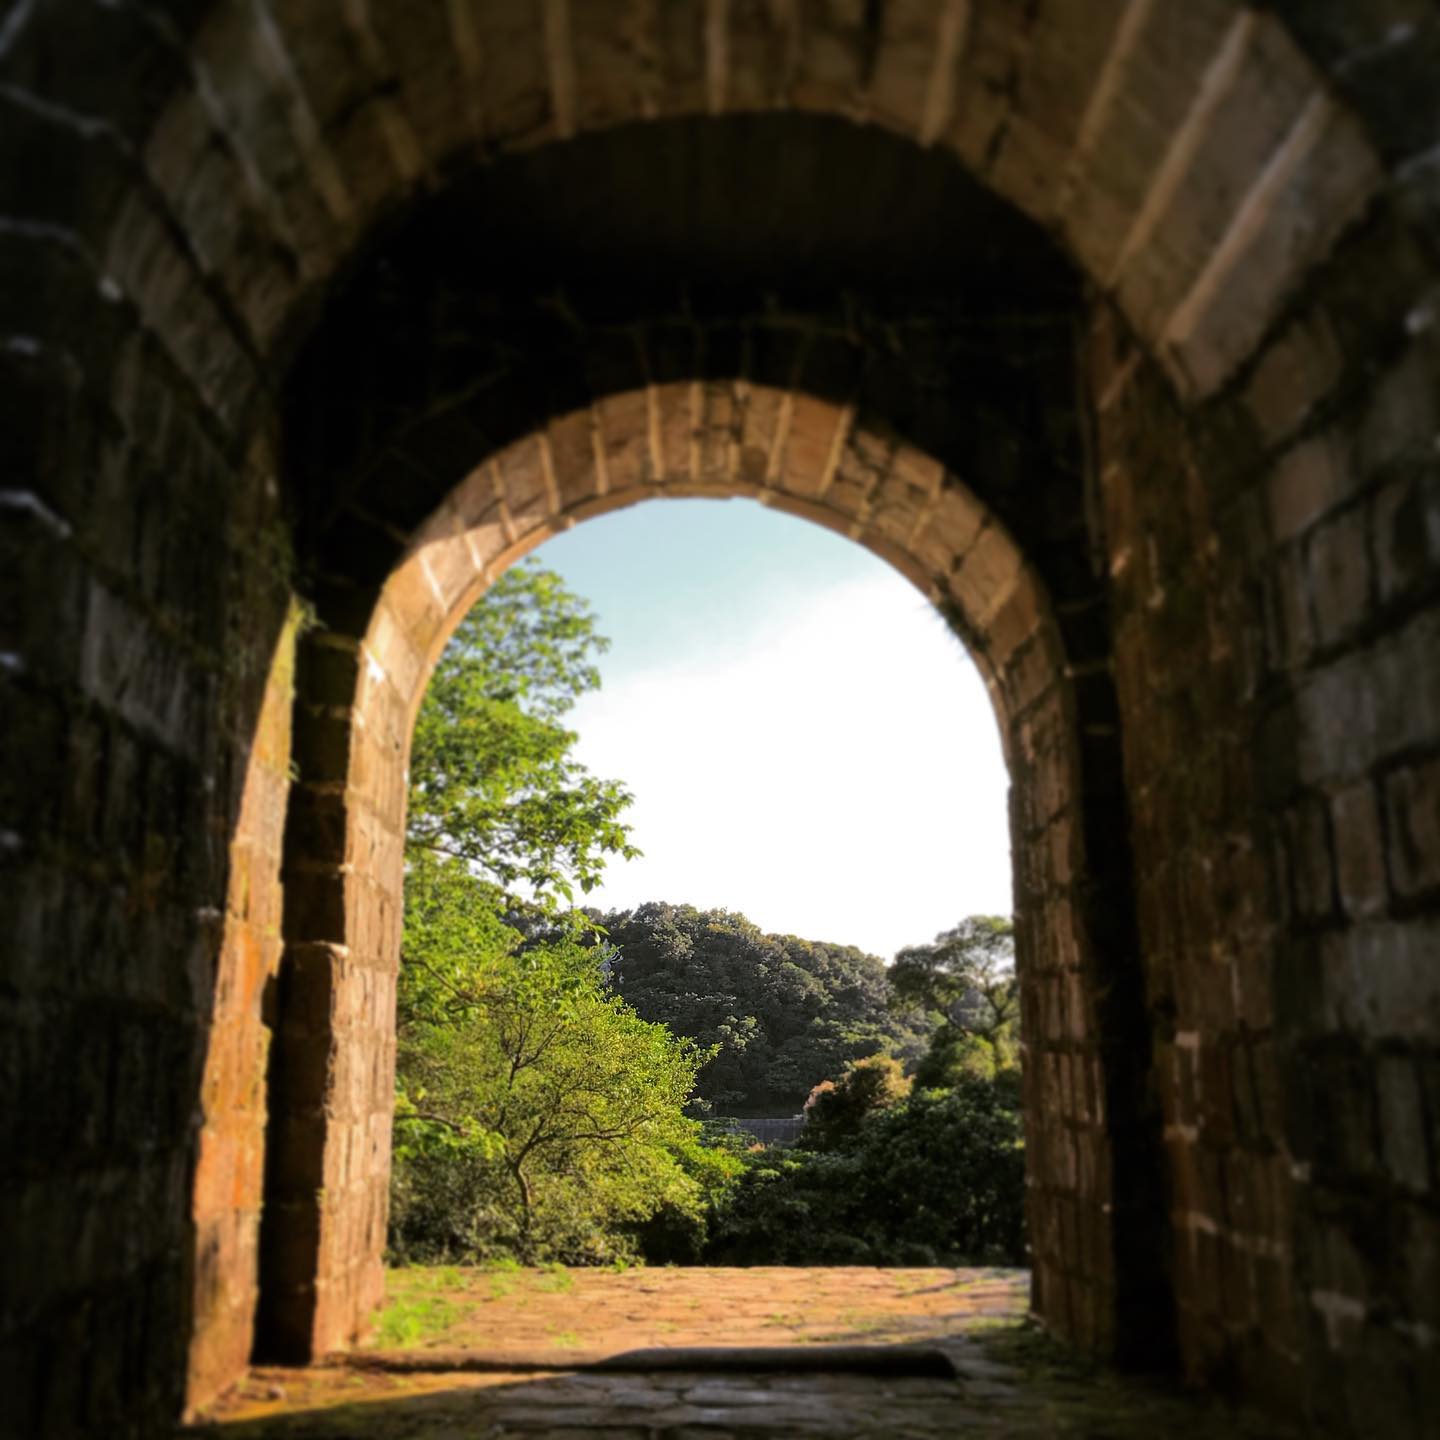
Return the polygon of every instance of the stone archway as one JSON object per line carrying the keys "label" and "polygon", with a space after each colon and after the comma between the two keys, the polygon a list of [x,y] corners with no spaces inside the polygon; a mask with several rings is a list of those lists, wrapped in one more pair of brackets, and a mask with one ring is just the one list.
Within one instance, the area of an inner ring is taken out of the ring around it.
{"label": "stone archway", "polygon": [[[1363,1428],[1375,1365],[1396,1377],[1395,1423],[1417,1424],[1420,1361],[1436,1330],[1433,1104],[1436,904],[1433,477],[1435,221],[1429,6],[1395,27],[1384,9],[1291,3],[1015,5],[999,0],[874,5],[367,3],[333,14],[290,0],[72,6],[40,0],[0,21],[0,67],[16,216],[0,232],[8,330],[0,361],[13,397],[10,575],[23,621],[3,667],[18,819],[2,831],[20,961],[9,990],[17,1129],[6,1197],[39,1259],[5,1303],[3,1323],[26,1381],[19,1422],[61,1433],[167,1418],[176,1406],[191,1310],[231,1312],[208,1381],[233,1370],[253,1290],[228,1280],[253,1252],[255,1112],[236,1105],[263,1050],[263,987],[237,983],[244,953],[275,953],[284,724],[274,721],[269,784],[248,765],[299,552],[308,592],[335,634],[364,635],[370,602],[411,533],[474,461],[478,414],[427,414],[423,434],[351,427],[370,468],[311,466],[308,444],[273,458],[292,362],[325,300],[403,218],[495,156],[557,166],[614,136],[612,194],[644,195],[657,174],[634,165],[653,126],[709,116],[681,188],[695,182],[680,249],[734,235],[729,137],[761,115],[800,138],[808,115],[857,136],[885,134],[908,161],[885,195],[943,244],[993,230],[1018,268],[1042,228],[1088,280],[1063,297],[1071,363],[1024,373],[1081,419],[1043,485],[1045,417],[993,407],[983,368],[926,370],[922,328],[887,353],[900,314],[800,303],[810,350],[721,281],[689,294],[681,320],[706,319],[704,353],[678,355],[654,309],[633,307],[640,344],[598,334],[537,413],[506,413],[502,385],[478,437],[489,455],[600,396],[734,376],[865,410],[976,488],[1043,579],[1075,687],[1084,787],[1123,812],[1123,896],[1092,894],[1092,922],[1116,927],[1099,952],[1138,960],[1145,985],[1100,987],[1140,1011],[1153,1047],[1171,1197],[1142,1203],[1172,1260],[1185,1370]],[[1001,199],[957,226],[910,177],[932,159]],[[879,184],[886,167],[806,166],[803,137],[776,196]],[[853,392],[854,356],[908,356],[893,382]],[[60,1385],[43,1358],[68,1347],[96,1357],[85,1385]],[[733,360],[724,317],[770,340]],[[838,227],[813,249],[821,271],[855,232]],[[189,1177],[206,1143],[210,1179],[191,1203]],[[921,292],[945,294],[939,269],[921,270]],[[1148,1134],[1107,1109],[1114,1137]],[[1126,1055],[1135,1014],[1106,1039]],[[1092,862],[1116,836],[1086,832]]]}
{"label": "stone archway", "polygon": [[[434,658],[426,617],[441,592],[448,626],[475,595],[493,556],[538,542],[554,519],[670,491],[756,494],[840,529],[887,556],[942,607],[987,668],[1017,773],[1038,777],[1020,786],[1022,949],[1034,949],[1026,1024],[1054,1053],[1034,1070],[1033,1113],[1066,1118],[1034,1134],[1042,1282],[1057,1329],[1101,1353],[1163,1349],[1168,1311],[1158,1105],[1148,1073],[1151,1038],[1136,947],[1106,609],[1087,484],[1077,336],[1084,305],[1073,273],[1052,249],[944,160],[829,120],[656,123],[498,165],[414,212],[352,274],[296,365],[287,401],[286,468],[303,479],[302,538],[323,633],[302,653],[295,739],[300,772],[285,865],[290,952],[310,963],[323,1017],[354,929],[373,968],[393,971],[399,880],[373,888],[397,859],[410,707]],[[378,1181],[372,1172],[334,1225],[315,1203],[354,1188],[332,1168],[335,1153],[374,1151],[371,1140],[325,1142],[332,1035],[296,1034],[296,1141],[274,1136],[269,1216],[292,1215],[304,1245],[267,1244],[290,1265],[266,1286],[281,1305],[263,1327],[285,1354],[308,1354],[346,1337],[374,1296]],[[858,213],[844,181],[792,195],[798,172],[883,175],[909,206],[880,225]],[[399,679],[402,711],[362,718],[356,656],[366,644],[377,668]],[[369,1136],[390,1099],[384,1086],[337,1133]],[[344,808],[359,776],[380,788],[358,822]],[[469,539],[441,545],[431,527],[459,524]],[[610,215],[617,177],[628,177],[630,203]],[[1036,557],[1017,588],[1018,546]],[[365,999],[371,1041],[387,1027]],[[325,1239],[366,1231],[365,1246]],[[812,234],[827,237],[818,267]]]}
{"label": "stone archway", "polygon": [[[269,1250],[294,1269],[262,1277],[273,1290],[270,1342],[293,1357],[347,1344],[379,1299],[393,1087],[393,995],[399,948],[405,792],[410,733],[428,676],[450,632],[497,573],[552,534],[595,514],[665,496],[749,496],[855,537],[893,563],[964,630],[989,684],[1012,774],[1020,967],[1025,990],[1031,1208],[1040,1307],[1077,1341],[1107,1353],[1114,1342],[1113,1298],[1120,1288],[1109,1204],[1110,1143],[1103,1121],[1111,1079],[1097,1019],[1079,752],[1072,729],[1077,704],[1048,597],[1006,532],[958,479],[908,445],[869,430],[842,406],[745,382],[705,382],[601,398],[593,408],[563,417],[476,467],[419,531],[382,588],[363,636],[318,632],[301,662],[296,713],[300,754],[316,757],[294,795],[287,869],[289,1006],[305,1018],[288,1029],[288,1071],[300,1078],[279,1093],[267,1215]],[[282,1238],[275,1217],[313,1241],[306,1248]]]}
{"label": "stone archway", "polygon": [[[674,488],[755,494],[843,530],[886,555],[939,603],[993,674],[1025,765],[1040,774],[1021,884],[1084,913],[1033,906],[1039,931],[1029,1025],[1045,1027],[1054,1062],[1036,1068],[1034,1111],[1065,1115],[1049,1152],[1037,1136],[1035,1175],[1053,1174],[1057,1201],[1036,1208],[1057,1326],[1091,1348],[1135,1354],[1166,1343],[1158,1107],[1147,1076],[1150,1039],[1137,960],[1105,610],[1086,485],[1084,418],[1075,410],[1079,292],[1067,266],[938,156],[914,158],[885,136],[823,121],[756,121],[727,128],[721,146],[707,121],[597,137],[540,169],[518,160],[456,187],[390,234],[332,304],[292,374],[281,474],[298,493],[304,581],[322,629],[302,646],[284,888],[289,965],[282,975],[272,1093],[285,1093],[270,1131],[262,1334],[273,1353],[311,1354],[351,1335],[375,1297],[389,1095],[372,1062],[389,1051],[386,980],[398,942],[397,884],[375,889],[367,876],[398,865],[397,756],[372,742],[396,717],[359,718],[351,654],[373,624],[396,674],[409,672],[394,614],[434,593],[437,566],[478,586],[477,535],[418,569],[402,560],[427,512],[454,516],[448,491],[480,455],[499,455],[462,483],[470,505],[497,502],[487,533],[512,548],[541,538],[535,525],[570,493],[569,516]],[[647,185],[607,234],[589,233],[577,266],[574,213],[592,213],[625,164],[645,174],[668,151],[717,168],[735,216],[778,203],[787,166],[849,161],[878,174],[897,167],[916,222],[853,236],[854,204],[843,186],[804,199],[834,254],[819,272],[800,223],[756,228],[748,246],[705,237],[706,216],[683,200],[683,169]],[[346,1010],[363,1041],[336,1042],[337,968],[358,945],[381,969]],[[357,829],[343,806],[358,754],[393,783]],[[348,1127],[332,1125],[334,1095],[364,1069],[371,1093]],[[1020,590],[1006,524],[1018,525],[1041,567]],[[962,486],[947,465],[984,482],[988,503],[955,506]],[[539,454],[499,438],[540,423]],[[557,402],[590,390],[595,400],[559,424]],[[358,1188],[347,1177],[359,1153],[380,1157]],[[234,1205],[201,1226],[246,1230]],[[224,1296],[219,1310],[239,1315],[254,1293]],[[196,1394],[225,1367],[196,1364]],[[930,459],[902,436],[917,435],[947,458]],[[1121,1139],[1096,1140],[1102,1114]],[[701,295],[722,274],[720,305]],[[1067,751],[1064,765],[1038,762],[1050,750]],[[1116,1316],[1148,1316],[1127,1332]],[[196,1355],[212,1354],[203,1324]],[[1097,1179],[1113,1164],[1126,1180]]]}

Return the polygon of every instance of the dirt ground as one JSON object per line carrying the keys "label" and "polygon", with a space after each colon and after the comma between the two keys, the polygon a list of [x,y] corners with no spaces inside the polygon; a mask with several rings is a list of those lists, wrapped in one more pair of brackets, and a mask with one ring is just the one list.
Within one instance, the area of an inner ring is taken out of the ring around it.
{"label": "dirt ground", "polygon": [[394,1271],[372,1341],[356,1353],[304,1371],[261,1367],[182,1433],[189,1440],[457,1440],[461,1437],[693,1437],[818,1435],[839,1437],[1086,1436],[1096,1440],[1219,1440],[1220,1436],[1275,1437],[1288,1433],[1263,1418],[1236,1415],[1208,1401],[1078,1367],[1025,1321],[1029,1275],[1013,1270],[814,1268],[574,1270],[464,1269],[445,1267]]}
{"label": "dirt ground", "polygon": [[639,1268],[621,1272],[558,1268],[545,1270],[410,1269],[390,1272],[388,1305],[381,1313],[370,1349],[458,1349],[543,1358],[562,1365],[643,1348],[705,1345],[762,1346],[858,1342],[877,1344],[933,1340],[1021,1318],[1028,1307],[1029,1273],[1015,1270],[887,1269],[865,1267]]}

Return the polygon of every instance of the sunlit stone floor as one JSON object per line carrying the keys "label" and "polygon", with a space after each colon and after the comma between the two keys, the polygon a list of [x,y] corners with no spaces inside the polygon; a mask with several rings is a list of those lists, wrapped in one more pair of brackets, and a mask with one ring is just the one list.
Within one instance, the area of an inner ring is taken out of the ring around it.
{"label": "sunlit stone floor", "polygon": [[[336,1363],[307,1370],[258,1369],[183,1434],[220,1440],[307,1437],[311,1440],[451,1440],[516,1436],[696,1437],[818,1435],[839,1437],[1084,1436],[1099,1440],[1218,1440],[1221,1436],[1276,1437],[1289,1433],[1269,1418],[1236,1414],[1207,1399],[1078,1367],[1024,1321],[1029,1281],[1024,1271],[854,1268],[644,1269],[623,1272],[446,1270],[395,1271],[373,1345]],[[861,1346],[839,1370],[778,1368],[774,1348],[784,1346],[796,1365],[827,1363],[836,1345]],[[750,1347],[760,1369],[712,1368],[719,1347]],[[633,1352],[663,1350],[664,1369]],[[636,1369],[572,1369],[606,1362]],[[858,1363],[890,1373],[854,1373]]]}

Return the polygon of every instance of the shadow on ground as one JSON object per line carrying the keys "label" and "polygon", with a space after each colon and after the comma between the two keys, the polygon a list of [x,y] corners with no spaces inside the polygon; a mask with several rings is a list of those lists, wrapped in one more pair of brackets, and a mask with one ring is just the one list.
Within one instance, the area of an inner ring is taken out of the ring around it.
{"label": "shadow on ground", "polygon": [[[1234,1412],[1208,1399],[1078,1366],[1028,1324],[1015,1324],[986,1335],[939,1343],[921,1364],[919,1346],[869,1346],[868,1374],[857,1373],[854,1355],[848,1370],[787,1370],[778,1352],[765,1369],[702,1368],[682,1369],[696,1351],[662,1357],[667,1368],[633,1372],[611,1368],[527,1375],[499,1370],[383,1370],[373,1366],[339,1364],[302,1371],[257,1370],[227,1402],[227,1412],[179,1432],[183,1440],[455,1440],[465,1437],[547,1436],[555,1439],[588,1435],[674,1440],[693,1437],[818,1435],[870,1440],[928,1440],[960,1433],[1034,1440],[1061,1435],[1109,1440],[1222,1440],[1279,1440],[1290,1433],[1268,1418]],[[814,1353],[804,1352],[804,1364],[816,1365]],[[926,1367],[943,1373],[905,1373]]]}

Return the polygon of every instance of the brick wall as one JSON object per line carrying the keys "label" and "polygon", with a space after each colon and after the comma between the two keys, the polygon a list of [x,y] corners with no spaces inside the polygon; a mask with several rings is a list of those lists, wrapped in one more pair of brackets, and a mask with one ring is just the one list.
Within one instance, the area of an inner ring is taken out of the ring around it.
{"label": "brick wall", "polygon": [[[554,236],[573,233],[601,204],[596,177],[649,173],[712,141],[690,124],[625,138],[595,137],[551,165],[542,195],[521,166],[503,167],[416,214],[336,300],[298,363],[288,405],[291,462],[308,477],[312,509],[307,529],[326,653],[315,660],[326,690],[297,719],[302,782],[308,781],[305,733],[315,732],[321,769],[318,784],[357,797],[368,783],[399,784],[407,740],[390,711],[412,711],[437,647],[492,574],[561,526],[656,494],[750,495],[851,535],[894,563],[947,613],[989,675],[1014,776],[1014,837],[1031,1076],[1031,1201],[1041,1307],[1058,1330],[1097,1353],[1164,1354],[1169,1336],[1168,1275],[1161,1261],[1159,1113],[1146,1079],[1151,1050],[1137,955],[1103,577],[1087,522],[1083,426],[1075,420],[1077,293],[1051,255],[1019,237],[1000,251],[974,222],[979,192],[953,189],[933,164],[908,167],[909,198],[940,223],[876,235],[816,277],[803,241],[810,228],[842,230],[849,197],[838,189],[803,198],[810,220],[713,233],[710,201],[697,208],[672,180],[586,236],[591,261],[643,279],[553,286]],[[734,132],[740,158],[723,170],[721,210],[778,204],[776,128],[757,122]],[[850,163],[877,175],[900,161],[892,142],[805,124],[791,142],[858,147]],[[724,253],[733,278],[719,295],[691,286],[688,267]],[[332,819],[336,848],[345,825],[398,809],[393,794]],[[344,702],[364,715],[365,696],[386,697],[382,713],[349,726],[359,748],[346,751]],[[336,878],[330,913],[346,928],[359,885]],[[931,245],[966,224],[983,247],[958,265],[954,244]],[[474,216],[504,216],[477,249]],[[393,904],[399,859],[372,902]],[[341,641],[358,656],[342,674]],[[508,196],[526,195],[523,224]]]}
{"label": "brick wall", "polygon": [[[220,452],[188,393],[139,335],[120,340],[125,389],[96,394],[76,357],[100,346],[91,307],[108,303],[92,291],[67,330],[51,316],[47,341],[5,351],[6,443],[16,445],[5,496],[3,673],[6,957],[3,1007],[6,1135],[0,1192],[12,1251],[0,1328],[15,1433],[146,1433],[173,1417],[183,1397],[194,1307],[216,1321],[216,1340],[202,1336],[193,1363],[231,1376],[244,1358],[245,1221],[259,1202],[253,1163],[258,1116],[238,1114],[254,1094],[256,1031],[243,1019],[271,957],[278,904],[262,847],[279,833],[288,715],[282,702],[252,775],[246,763],[287,595],[285,580],[254,554],[271,521],[260,473]],[[6,276],[25,294],[38,290],[53,260],[42,248],[12,259]],[[196,1189],[195,1170],[202,1113],[218,1120]],[[77,1382],[74,1357],[95,1357]]]}
{"label": "brick wall", "polygon": [[251,1357],[259,1290],[258,1250],[264,1183],[271,1033],[279,1010],[275,991],[282,946],[282,891],[279,868],[290,782],[295,637],[303,619],[298,609],[281,635],[264,690],[229,850],[229,878],[199,1107],[202,1122],[191,1190],[194,1278],[187,1399],[198,1406],[224,1388]]}
{"label": "brick wall", "polygon": [[1342,248],[1227,395],[1188,415],[1167,401],[1163,379],[1131,350],[1111,314],[1097,319],[1095,383],[1109,395],[1100,420],[1127,773],[1134,822],[1142,941],[1158,1023],[1182,1347],[1188,1374],[1274,1395],[1340,1432],[1381,1423],[1386,1434],[1420,1434],[1435,1409],[1423,1354],[1435,1331],[1435,1134],[1426,1127],[1440,997],[1433,978],[1434,902],[1430,779],[1437,740],[1435,599],[1437,351],[1429,320],[1433,283],[1427,262],[1392,215],[1379,211]]}
{"label": "brick wall", "polygon": [[[1398,1434],[1425,1412],[1423,1348],[1435,1339],[1435,753],[1434,238],[1440,225],[1433,73],[1440,19],[1432,2],[959,3],[767,7],[471,4],[140,3],[40,0],[0,18],[3,549],[0,686],[8,748],[0,842],[6,934],[0,1214],[27,1241],[0,1311],[0,1353],[22,1425],[56,1434],[153,1429],[179,1407],[189,1341],[197,1395],[237,1364],[253,1293],[258,1069],[274,1022],[266,1083],[286,1099],[266,1138],[274,1217],[314,1215],[316,1193],[346,1194],[345,1224],[264,1237],[271,1344],[343,1340],[374,1290],[386,1125],[386,964],[395,925],[395,807],[348,805],[352,777],[394,769],[406,723],[394,708],[383,744],[350,745],[361,641],[407,540],[480,459],[543,430],[556,447],[531,499],[585,471],[549,422],[615,396],[606,420],[659,475],[707,473],[734,377],[794,395],[795,473],[828,473],[822,405],[847,407],[960,478],[1017,544],[1058,641],[1029,639],[1023,612],[952,594],[971,641],[1007,649],[1016,840],[1041,1303],[1057,1327],[1099,1349],[1154,1330],[1173,1273],[1186,1366],[1362,1431],[1376,1374]],[[477,235],[511,258],[443,324],[371,275],[382,327],[327,330],[345,376],[318,412],[325,466],[292,408],[274,461],[275,402],[315,394],[292,364],[331,292],[426,194],[460,197],[411,266],[475,263]],[[287,831],[283,915],[293,964],[274,986],[284,667],[265,701],[290,600],[290,543],[339,647],[303,646],[294,734],[302,784]],[[842,448],[830,482],[867,539],[928,585],[949,521],[898,544],[908,499],[865,513],[876,463]],[[1085,390],[1072,365],[1080,299],[1043,228],[1124,318],[1097,301]],[[946,582],[984,578],[983,548]]]}

